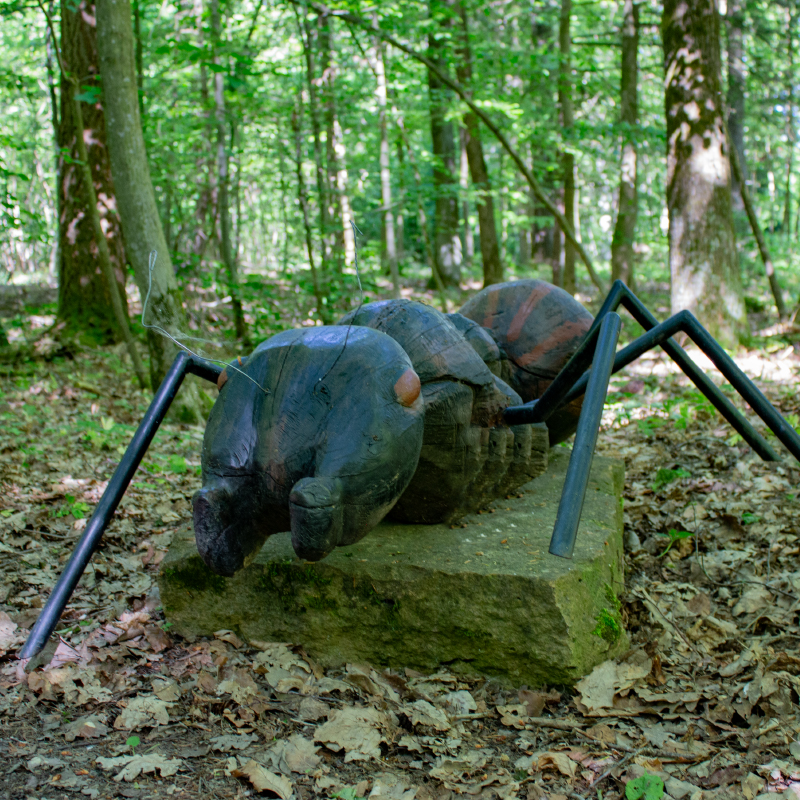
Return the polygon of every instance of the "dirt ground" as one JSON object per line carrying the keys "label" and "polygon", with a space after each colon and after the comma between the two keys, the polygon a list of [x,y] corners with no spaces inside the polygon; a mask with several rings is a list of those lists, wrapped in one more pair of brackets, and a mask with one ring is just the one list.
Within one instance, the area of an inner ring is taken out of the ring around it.
{"label": "dirt ground", "polygon": [[[441,672],[430,676],[361,664],[324,671],[295,643],[243,642],[230,630],[191,642],[172,635],[162,613],[155,578],[171,536],[190,516],[189,498],[199,485],[200,429],[167,423],[154,442],[72,601],[43,663],[26,672],[16,655],[147,405],[134,388],[116,350],[106,350],[9,366],[0,394],[0,741],[0,799],[214,797],[446,799],[459,795],[478,798],[647,798],[800,798],[798,603],[800,595],[800,468],[788,455],[780,462],[762,463],[660,354],[651,354],[614,378],[597,452],[625,460],[626,593],[622,610],[633,648],[621,658],[601,665],[575,687],[509,687]],[[792,346],[768,343],[740,356],[739,363],[796,427],[800,410],[797,388],[800,359]]]}

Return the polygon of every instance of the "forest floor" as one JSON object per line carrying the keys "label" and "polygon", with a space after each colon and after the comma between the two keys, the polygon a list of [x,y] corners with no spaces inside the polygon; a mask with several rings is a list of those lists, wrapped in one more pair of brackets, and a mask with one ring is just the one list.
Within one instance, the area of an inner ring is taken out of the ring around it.
{"label": "forest floor", "polygon": [[[15,657],[144,411],[148,399],[134,388],[117,351],[108,349],[8,366],[0,395],[0,738],[0,798],[234,798],[250,796],[443,800],[460,795],[478,798],[628,798],[800,798],[800,627],[800,470],[794,460],[761,463],[659,353],[650,354],[614,378],[597,452],[625,460],[626,593],[622,610],[633,648],[620,659],[604,663],[575,687],[509,687],[442,672],[432,675],[362,664],[324,671],[295,643],[243,642],[230,630],[189,642],[171,634],[159,603],[156,574],[174,531],[191,517],[189,500],[197,487],[202,429],[164,424],[65,613],[45,663],[27,672]],[[798,347],[768,338],[760,348],[740,353],[737,361],[795,426],[800,415]]]}

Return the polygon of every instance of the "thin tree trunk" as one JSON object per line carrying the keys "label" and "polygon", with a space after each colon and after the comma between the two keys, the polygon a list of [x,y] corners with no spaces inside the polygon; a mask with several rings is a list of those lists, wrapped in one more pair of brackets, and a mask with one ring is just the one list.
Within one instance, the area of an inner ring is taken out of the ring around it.
{"label": "thin tree trunk", "polygon": [[639,5],[632,0],[624,0],[623,12],[620,117],[623,141],[620,174],[618,212],[611,248],[612,281],[621,280],[634,289],[634,251],[633,247],[638,210],[637,183],[637,150],[635,128],[638,116],[637,92],[638,88],[638,45]]}
{"label": "thin tree trunk", "polygon": [[283,239],[281,253],[281,272],[285,275],[288,269],[289,222],[288,217],[288,196],[286,184],[286,175],[284,151],[284,143],[279,133],[278,140],[278,150],[280,181],[281,199],[281,214]]}
{"label": "thin tree trunk", "polygon": [[[322,282],[324,282],[328,263],[330,259],[328,205],[321,141],[321,132],[314,51],[316,37],[315,32],[307,18],[300,19],[298,14],[298,22],[305,55],[307,87],[309,98],[309,109],[312,126],[313,146],[318,203],[321,246],[321,262]],[[330,321],[327,304],[323,304],[318,311],[326,323]]]}
{"label": "thin tree trunk", "polygon": [[[97,0],[98,47],[103,86],[109,149],[118,208],[126,243],[126,252],[134,270],[136,282],[143,300],[149,292],[147,323],[155,323],[177,335],[185,328],[185,317],[170,255],[160,222],[151,180],[139,115],[130,0]],[[148,330],[151,384],[155,387],[162,381],[176,353],[176,345],[154,330]],[[197,396],[191,390],[177,414],[187,420],[196,420],[198,415]],[[149,255],[154,249],[158,255],[153,271],[149,270]]]}
{"label": "thin tree trunk", "polygon": [[[568,144],[563,148],[562,165],[564,189],[564,216],[574,231],[575,225],[575,161],[573,153],[568,150],[573,134],[574,116],[572,92],[571,43],[570,26],[572,5],[570,0],[562,0],[559,33],[559,49],[560,53],[558,90],[562,133],[564,140]],[[575,248],[567,237],[564,246],[563,270],[561,276],[561,286],[572,295],[576,291],[575,273]]]}
{"label": "thin tree trunk", "polygon": [[791,209],[792,201],[792,174],[794,149],[796,142],[796,131],[794,121],[794,38],[796,34],[797,7],[794,0],[790,0],[787,10],[787,37],[786,42],[787,50],[786,89],[787,93],[786,124],[787,145],[788,153],[786,169],[786,182],[783,218],[783,230],[785,237],[790,238],[791,234],[792,213]]}
{"label": "thin tree trunk", "polygon": [[407,137],[402,117],[395,110],[395,117],[402,141],[406,149],[414,176],[417,205],[417,211],[418,225],[422,236],[425,260],[431,271],[431,277],[439,292],[442,309],[447,314],[448,307],[444,283],[438,270],[428,226],[427,217],[424,206],[424,195],[421,175],[414,152]]}
{"label": "thin tree trunk", "polygon": [[[454,91],[487,128],[511,158],[539,201],[555,219],[581,258],[594,285],[603,293],[606,289],[599,277],[587,252],[575,234],[572,227],[554,202],[547,197],[538,181],[498,126],[468,95],[466,90],[432,59],[417,52],[413,48],[382,30],[378,29],[355,14],[337,11],[336,15],[339,19],[381,36],[383,40],[425,66],[429,74],[429,87],[432,76],[440,86],[445,86]],[[334,14],[332,10],[316,0],[304,0],[320,14]],[[295,6],[299,5],[301,0],[289,0]],[[429,36],[429,48],[431,44]]]}
{"label": "thin tree trunk", "polygon": [[[484,287],[503,281],[503,270],[499,251],[491,184],[484,156],[478,118],[471,110],[464,114],[464,139],[471,177],[477,191],[476,208],[478,215],[481,253],[483,265]],[[469,93],[472,85],[472,59],[469,38],[468,20],[464,0],[460,0],[459,9],[461,24],[461,33],[459,45],[459,57],[456,71],[459,82]]]}
{"label": "thin tree trunk", "polygon": [[466,133],[463,125],[459,127],[460,149],[460,161],[459,182],[462,195],[462,217],[463,225],[462,248],[464,264],[467,268],[471,267],[474,256],[474,237],[470,219],[470,205],[468,196],[469,188],[469,166],[465,139]]}
{"label": "thin tree trunk", "polygon": [[[197,160],[198,171],[204,178],[196,200],[194,215],[195,225],[191,240],[191,252],[196,256],[202,258],[211,237],[209,230],[209,218],[216,219],[215,207],[217,202],[216,179],[213,138],[213,106],[208,86],[208,72],[205,61],[201,61],[199,72],[199,86],[201,113],[204,119],[203,131],[204,145],[202,153]],[[199,3],[196,27],[198,48],[204,48],[203,21],[202,16],[203,4]]]}
{"label": "thin tree trunk", "polygon": [[227,134],[223,68],[218,54],[221,30],[221,19],[219,0],[210,0],[210,8],[213,61],[217,68],[214,73],[217,164],[218,182],[218,196],[217,209],[220,231],[221,256],[228,276],[228,290],[231,296],[236,338],[247,343],[247,329],[242,308],[237,260],[232,246],[229,189],[229,155],[227,147]]}
{"label": "thin tree trunk", "polygon": [[[438,273],[445,285],[458,286],[461,280],[462,252],[458,229],[458,195],[455,177],[455,142],[453,124],[447,117],[449,95],[440,76],[436,71],[428,69],[430,119],[433,161],[433,179],[435,191],[434,254]],[[432,33],[428,37],[430,60],[441,70],[445,69],[442,60],[443,43]],[[450,28],[449,19],[442,24],[445,29]]]}
{"label": "thin tree trunk", "polygon": [[667,169],[667,200],[669,212],[669,247],[672,312],[689,309],[724,346],[734,346],[746,330],[747,322],[734,235],[729,161],[726,141],[724,111],[721,105],[719,23],[715,0],[665,0],[662,21],[662,36],[665,60],[665,104],[668,148]]}
{"label": "thin tree trunk", "polygon": [[[46,62],[48,81],[48,90],[50,101],[53,132],[53,142],[56,209],[56,224],[60,230],[56,238],[54,253],[54,271],[57,276],[61,275],[61,261],[60,228],[62,213],[61,177],[59,133],[59,110],[56,86],[56,65],[54,61],[54,47],[58,45],[54,41],[48,25],[46,36]],[[54,2],[50,0],[48,10],[51,20],[54,15]],[[61,284],[59,280],[59,307],[61,307]],[[2,345],[2,337],[0,337],[0,345]]]}
{"label": "thin tree trunk", "polygon": [[399,184],[400,183],[398,199],[396,205],[397,210],[396,219],[396,235],[397,257],[398,263],[402,264],[405,258],[404,210],[406,197],[407,196],[405,179],[404,152],[402,142],[399,138],[396,142]]}
{"label": "thin tree trunk", "polygon": [[735,147],[730,146],[730,158],[733,176],[737,181],[740,189],[742,202],[762,259],[780,320],[788,319],[788,314],[783,299],[783,295],[774,268],[763,233],[759,224],[756,211],[753,205],[747,185],[744,179],[742,166]]}
{"label": "thin tree trunk", "polygon": [[376,81],[376,95],[379,117],[380,143],[380,155],[379,155],[382,208],[382,260],[388,269],[392,282],[392,296],[397,299],[400,295],[400,282],[395,238],[394,217],[392,201],[390,158],[387,128],[387,90],[382,42],[379,37],[375,37],[372,60]]}
{"label": "thin tree trunk", "polygon": [[[745,77],[743,32],[745,21],[745,9],[744,0],[728,0],[726,19],[728,35],[728,54],[727,58],[728,76],[727,104],[728,110],[727,124],[732,144],[736,149],[743,172],[744,180],[748,180],[748,175],[744,136],[745,114]],[[744,211],[743,202],[739,188],[739,182],[735,179],[732,185],[732,198],[734,211],[739,212]]]}
{"label": "thin tree trunk", "polygon": [[340,129],[337,118],[335,96],[335,83],[337,75],[337,68],[333,47],[333,36],[332,21],[329,16],[321,15],[318,19],[318,36],[321,76],[321,97],[326,130],[327,199],[328,247],[337,272],[341,273],[345,251],[345,234],[350,231],[349,216],[347,222],[343,222],[343,213],[342,192],[339,187],[339,177],[341,169],[339,161],[340,137]]}
{"label": "thin tree trunk", "polygon": [[140,117],[144,119],[144,111],[143,66],[143,46],[141,34],[141,23],[140,0],[133,0],[134,27],[137,86]]}
{"label": "thin tree trunk", "polygon": [[307,251],[312,278],[312,284],[317,305],[317,313],[322,317],[323,299],[319,278],[314,260],[313,245],[313,236],[304,182],[302,165],[303,161],[303,154],[301,128],[301,121],[303,112],[302,103],[298,95],[298,101],[293,111],[291,121],[295,141],[296,171],[298,190],[298,199],[302,211]]}

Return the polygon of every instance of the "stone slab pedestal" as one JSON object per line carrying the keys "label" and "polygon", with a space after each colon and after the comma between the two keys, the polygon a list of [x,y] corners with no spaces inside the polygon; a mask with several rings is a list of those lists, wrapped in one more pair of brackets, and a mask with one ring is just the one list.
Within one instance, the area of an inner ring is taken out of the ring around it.
{"label": "stone slab pedestal", "polygon": [[548,549],[569,456],[567,449],[553,449],[547,473],[523,487],[522,496],[494,502],[494,511],[470,515],[460,527],[382,524],[358,544],[337,550],[320,563],[298,561],[292,550],[288,533],[272,537],[250,565],[229,580],[213,574],[198,556],[191,529],[177,535],[162,564],[159,581],[163,606],[174,631],[192,636],[230,628],[243,638],[299,643],[325,667],[351,662],[432,671],[443,665],[450,671],[490,676],[510,685],[573,684],[600,662],[628,648],[628,639],[621,627],[616,593],[622,588],[622,464],[610,459],[595,457],[573,560],[549,556]]}

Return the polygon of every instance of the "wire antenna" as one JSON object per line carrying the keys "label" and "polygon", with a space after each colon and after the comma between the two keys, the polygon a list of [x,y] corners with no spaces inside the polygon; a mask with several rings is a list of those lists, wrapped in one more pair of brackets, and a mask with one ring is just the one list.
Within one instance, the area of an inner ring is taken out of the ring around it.
{"label": "wire antenna", "polygon": [[[257,386],[264,394],[269,394],[269,390],[260,385],[256,380],[239,368],[225,361],[208,357],[195,352],[158,324],[144,322],[152,288],[152,276],[157,258],[157,252],[154,248],[149,255],[148,288],[142,311],[141,322],[146,329],[154,330],[171,341],[178,347],[198,358],[222,365],[242,375]],[[207,342],[207,340],[183,334],[179,334],[181,338],[196,341]]]}

